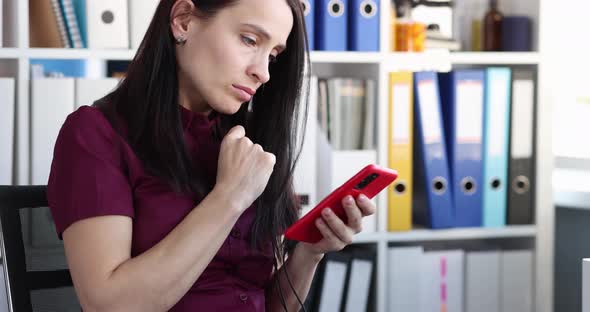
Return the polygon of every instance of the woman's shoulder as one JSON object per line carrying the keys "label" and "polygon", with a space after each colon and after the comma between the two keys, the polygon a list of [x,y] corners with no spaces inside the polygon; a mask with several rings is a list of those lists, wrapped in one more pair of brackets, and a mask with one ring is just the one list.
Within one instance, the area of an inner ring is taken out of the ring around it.
{"label": "woman's shoulder", "polygon": [[56,144],[76,144],[87,148],[91,147],[94,150],[102,150],[100,149],[113,150],[121,138],[117,133],[102,111],[96,107],[90,106],[82,106],[67,117],[62,127]]}
{"label": "woman's shoulder", "polygon": [[91,106],[82,106],[70,114],[68,116],[64,124],[70,127],[82,129],[95,128],[104,128],[105,131],[112,127],[101,110],[95,107]]}

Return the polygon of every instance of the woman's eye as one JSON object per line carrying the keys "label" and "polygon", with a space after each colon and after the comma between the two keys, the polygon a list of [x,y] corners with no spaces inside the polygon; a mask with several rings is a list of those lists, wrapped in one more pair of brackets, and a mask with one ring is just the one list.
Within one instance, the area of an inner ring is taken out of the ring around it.
{"label": "woman's eye", "polygon": [[242,37],[242,41],[246,44],[251,46],[255,46],[256,45],[256,41],[253,39],[247,36],[240,36]]}

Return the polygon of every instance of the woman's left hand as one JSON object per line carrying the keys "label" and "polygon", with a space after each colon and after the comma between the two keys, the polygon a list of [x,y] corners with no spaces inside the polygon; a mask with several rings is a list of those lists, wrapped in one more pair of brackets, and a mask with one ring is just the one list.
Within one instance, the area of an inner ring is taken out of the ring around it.
{"label": "woman's left hand", "polygon": [[301,243],[302,247],[309,253],[313,255],[322,255],[329,252],[342,250],[346,246],[352,243],[354,235],[362,231],[362,218],[374,214],[376,210],[376,205],[365,196],[361,195],[355,200],[352,196],[348,195],[342,200],[342,204],[348,219],[346,224],[329,208],[325,208],[322,212],[321,218],[316,219],[316,225],[323,236],[322,240],[313,244],[305,243]]}

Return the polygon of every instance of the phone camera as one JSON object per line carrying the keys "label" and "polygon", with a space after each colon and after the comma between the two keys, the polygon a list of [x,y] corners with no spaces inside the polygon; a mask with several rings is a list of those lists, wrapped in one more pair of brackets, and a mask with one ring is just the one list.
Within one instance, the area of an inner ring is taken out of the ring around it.
{"label": "phone camera", "polygon": [[354,188],[358,190],[361,189],[365,188],[368,184],[375,180],[379,175],[380,174],[374,173],[373,173],[368,176],[364,178],[361,182],[357,184]]}

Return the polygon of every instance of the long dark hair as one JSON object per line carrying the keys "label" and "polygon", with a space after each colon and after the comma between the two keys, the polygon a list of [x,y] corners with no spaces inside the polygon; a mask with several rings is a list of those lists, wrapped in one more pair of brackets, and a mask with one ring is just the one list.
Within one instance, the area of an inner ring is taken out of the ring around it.
{"label": "long dark hair", "polygon": [[[122,120],[126,128],[125,138],[150,174],[166,180],[175,191],[192,193],[202,198],[210,191],[212,186],[200,172],[199,164],[192,164],[184,143],[178,99],[178,73],[174,38],[170,29],[170,13],[175,0],[162,0],[159,5],[147,32],[128,70],[126,77],[114,91],[95,104],[107,117],[117,129],[121,129],[117,119]],[[290,246],[281,241],[280,236],[287,227],[297,219],[299,205],[294,192],[292,179],[294,167],[300,151],[298,124],[307,119],[307,99],[300,98],[310,86],[304,82],[304,69],[309,66],[307,37],[300,0],[285,0],[292,10],[294,24],[287,41],[288,48],[269,69],[271,78],[254,97],[252,112],[245,103],[235,115],[220,115],[217,130],[220,138],[234,125],[243,125],[249,138],[276,156],[276,164],[265,191],[256,201],[257,210],[251,233],[253,247],[259,248],[263,244],[272,243],[275,258],[283,259]],[[192,0],[201,18],[209,18],[225,7],[233,4],[238,0]],[[303,109],[299,107],[301,103],[305,105]]]}

